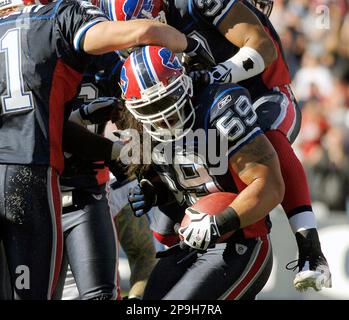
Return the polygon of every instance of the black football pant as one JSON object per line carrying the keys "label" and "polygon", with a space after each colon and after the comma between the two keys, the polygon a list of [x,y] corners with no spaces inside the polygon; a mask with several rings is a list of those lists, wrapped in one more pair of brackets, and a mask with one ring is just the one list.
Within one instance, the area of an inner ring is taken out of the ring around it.
{"label": "black football pant", "polygon": [[84,300],[91,299],[101,300],[102,299],[116,299],[120,296],[117,277],[118,257],[115,230],[106,197],[105,189],[104,186],[100,188],[100,194],[95,194],[82,190],[74,190],[72,193],[72,205],[63,209],[62,221],[64,234],[64,262],[62,268],[59,282],[54,299],[60,299],[62,295],[67,268],[67,264],[69,263],[79,292],[80,298]]}
{"label": "black football pant", "polygon": [[216,244],[215,248],[208,249],[206,253],[194,254],[190,254],[185,250],[179,250],[174,254],[160,259],[158,263],[155,267],[148,281],[143,298],[145,300],[233,300],[237,299],[246,300],[250,300],[255,299],[256,295],[260,292],[266,283],[270,275],[272,267],[272,251],[269,236],[265,236],[260,238],[239,240],[231,240],[227,243],[222,243]]}
{"label": "black football pant", "polygon": [[46,166],[22,165],[6,165],[0,164],[0,239],[3,243],[14,299],[30,299],[41,300],[50,299],[58,278],[62,255],[61,203],[58,175],[54,169]]}
{"label": "black football pant", "polygon": [[3,244],[0,241],[0,300],[11,300],[12,298],[12,291],[10,278],[8,270],[7,262],[5,253],[4,252]]}

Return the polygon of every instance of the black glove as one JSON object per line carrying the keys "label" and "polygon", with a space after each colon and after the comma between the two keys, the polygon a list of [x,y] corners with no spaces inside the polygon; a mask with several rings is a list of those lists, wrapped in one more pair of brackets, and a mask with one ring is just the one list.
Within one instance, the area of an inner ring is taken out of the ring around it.
{"label": "black glove", "polygon": [[157,197],[156,191],[154,186],[150,181],[146,179],[142,179],[136,187],[129,189],[128,200],[131,208],[133,212],[136,217],[140,217],[149,211],[152,207],[156,205]]}
{"label": "black glove", "polygon": [[188,44],[186,49],[184,53],[191,58],[189,64],[197,64],[201,66],[201,68],[208,68],[212,67],[216,65],[215,61],[213,57],[207,49],[197,40],[193,38],[187,36],[187,40]]}
{"label": "black glove", "polygon": [[90,103],[82,106],[79,109],[80,115],[83,120],[87,123],[89,122],[93,124],[97,124],[106,122],[110,120],[112,110],[116,107],[116,99],[108,97],[102,97],[97,99],[96,99]]}
{"label": "black glove", "polygon": [[127,168],[128,167],[121,162],[122,161],[116,160],[109,160],[111,161],[106,161],[105,164],[109,169],[109,171],[113,174],[117,181],[122,181],[126,179],[127,178],[126,174]]}
{"label": "black glove", "polygon": [[208,85],[212,83],[211,80],[212,80],[210,71],[206,69],[205,70],[201,70],[193,71],[190,72],[189,75],[191,77],[193,85],[193,91],[194,95],[198,92],[200,92],[205,89]]}

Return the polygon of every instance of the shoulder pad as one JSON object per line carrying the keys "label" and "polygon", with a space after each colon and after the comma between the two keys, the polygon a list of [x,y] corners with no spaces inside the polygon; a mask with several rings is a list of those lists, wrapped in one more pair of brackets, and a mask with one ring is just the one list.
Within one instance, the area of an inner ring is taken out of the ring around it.
{"label": "shoulder pad", "polygon": [[230,10],[239,0],[188,0],[189,11],[193,18],[198,18],[205,21],[206,23],[211,24],[215,26],[218,26]]}
{"label": "shoulder pad", "polygon": [[247,89],[237,85],[229,83],[230,84],[214,84],[209,86],[205,91],[200,100],[201,100],[207,111],[208,109],[210,113],[205,115],[209,123],[214,122],[217,117],[226,112],[226,110],[234,106],[236,102],[241,96],[245,96],[250,101],[250,95]]}
{"label": "shoulder pad", "polygon": [[[212,129],[217,129],[222,137],[228,138],[230,146],[230,149],[235,151],[250,139],[261,132],[257,120],[257,115],[253,108],[249,94],[245,88],[232,84],[219,85],[221,86],[216,85],[209,89],[214,95],[213,99],[211,99],[209,108],[206,104],[205,130]],[[206,97],[208,102],[210,94],[209,93]]]}

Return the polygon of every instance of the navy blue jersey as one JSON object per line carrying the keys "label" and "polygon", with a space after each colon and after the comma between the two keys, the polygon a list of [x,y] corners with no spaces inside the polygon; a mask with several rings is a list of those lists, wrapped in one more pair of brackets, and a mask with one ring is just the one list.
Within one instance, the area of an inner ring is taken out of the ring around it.
{"label": "navy blue jersey", "polygon": [[[193,204],[198,198],[208,194],[221,191],[234,192],[238,191],[228,165],[223,173],[215,174],[213,169],[221,165],[223,158],[227,160],[241,148],[262,132],[257,121],[257,115],[253,109],[248,91],[242,87],[232,84],[214,84],[209,86],[205,90],[195,102],[195,108],[196,118],[193,131],[204,135],[205,140],[186,138],[183,146],[178,143],[173,143],[171,153],[169,149],[159,151],[155,148],[153,152],[156,162],[154,166],[160,177],[171,187],[180,203]],[[223,142],[227,144],[224,150],[222,146]],[[212,157],[213,153],[218,157]]]}
{"label": "navy blue jersey", "polygon": [[[82,105],[87,104],[101,97],[119,97],[121,90],[118,85],[122,62],[117,53],[111,52],[97,57],[88,67],[86,71],[83,75],[80,91],[77,97],[72,101],[71,105],[73,110],[79,109]],[[102,134],[104,132],[105,124],[92,124],[87,127],[94,133]]]}
{"label": "navy blue jersey", "polygon": [[[83,105],[91,102],[100,97],[116,97],[120,95],[120,89],[117,84],[119,80],[120,71],[122,66],[122,62],[116,53],[112,52],[98,57],[94,61],[88,68],[84,74],[80,91],[78,96],[72,103],[73,110],[77,109]],[[65,161],[65,169],[61,178],[61,185],[67,188],[73,188],[89,190],[101,190],[97,187],[109,181],[109,170],[101,164],[97,165],[88,160],[81,157],[77,154],[66,154]],[[103,135],[106,123],[100,123],[86,126],[90,131],[94,133]]]}
{"label": "navy blue jersey", "polygon": [[0,107],[0,163],[49,165],[61,172],[63,168],[62,137],[62,131],[65,113],[65,107],[76,95],[81,82],[83,73],[95,57],[84,53],[80,47],[85,32],[93,25],[109,19],[100,10],[87,2],[62,0],[43,6],[28,6],[21,11],[17,11],[9,15],[0,17],[0,92],[1,96]]}
{"label": "navy blue jersey", "polygon": [[[195,108],[196,118],[193,130],[201,129],[206,132],[207,141],[192,140],[188,137],[183,145],[176,143],[172,143],[172,149],[161,148],[158,150],[153,148],[153,167],[161,178],[168,186],[174,194],[179,204],[185,206],[190,206],[200,198],[211,193],[220,192],[227,192],[240,193],[241,185],[234,179],[239,179],[229,165],[228,159],[256,137],[262,133],[257,121],[257,115],[253,109],[248,91],[242,87],[232,84],[212,84],[195,100]],[[185,212],[177,207],[173,209],[169,205],[169,211],[165,207],[163,215],[160,213],[153,225],[155,230],[166,233],[172,230],[174,223],[181,221]],[[268,233],[271,226],[268,216],[238,233],[245,238],[257,237]],[[223,160],[227,160],[227,166],[224,171],[214,171]],[[220,151],[218,145],[221,140],[228,144],[226,148]],[[217,159],[212,159],[208,152],[215,152]],[[207,148],[202,148],[203,143]],[[212,142],[216,138],[216,143]]]}
{"label": "navy blue jersey", "polygon": [[[213,56],[217,64],[225,61],[237,53],[240,48],[234,45],[222,35],[218,29],[220,24],[231,8],[240,1],[236,0],[214,0],[210,1],[200,0],[167,0],[167,22],[185,34],[193,36],[203,44]],[[239,84],[249,90],[253,101],[254,101],[265,93],[278,86],[282,86],[291,83],[291,78],[283,55],[281,42],[276,32],[268,18],[251,4],[247,0],[242,2],[255,14],[271,37],[278,52],[278,59],[264,70],[264,72],[249,79],[240,82]]]}
{"label": "navy blue jersey", "polygon": [[81,105],[86,104],[100,97],[115,97],[120,95],[120,88],[118,87],[119,77],[122,65],[122,61],[120,59],[118,53],[113,52],[97,57],[89,66],[84,74],[80,91],[78,96],[73,103],[73,108],[77,110]]}

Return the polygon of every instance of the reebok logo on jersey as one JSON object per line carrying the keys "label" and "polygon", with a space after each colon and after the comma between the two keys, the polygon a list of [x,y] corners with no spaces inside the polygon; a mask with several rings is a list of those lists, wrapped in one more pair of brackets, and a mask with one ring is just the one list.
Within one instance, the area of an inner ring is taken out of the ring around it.
{"label": "reebok logo on jersey", "polygon": [[246,59],[248,60],[243,61],[243,67],[246,71],[247,72],[249,70],[254,68],[254,63],[251,59],[251,58]]}
{"label": "reebok logo on jersey", "polygon": [[225,106],[230,102],[232,101],[232,99],[231,95],[228,95],[226,96],[218,102],[218,109],[221,109]]}
{"label": "reebok logo on jersey", "polygon": [[236,252],[240,255],[241,255],[245,254],[248,248],[247,247],[247,246],[240,244],[236,243],[235,246]]}

